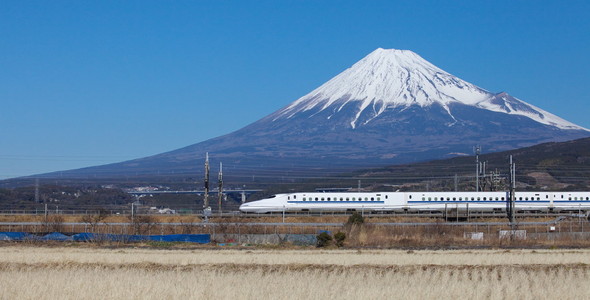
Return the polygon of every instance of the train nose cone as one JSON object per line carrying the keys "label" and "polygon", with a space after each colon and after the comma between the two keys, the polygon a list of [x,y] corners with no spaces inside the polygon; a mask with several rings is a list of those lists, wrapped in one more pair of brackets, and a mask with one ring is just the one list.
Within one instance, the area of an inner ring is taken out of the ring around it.
{"label": "train nose cone", "polygon": [[246,203],[243,203],[245,204],[240,205],[239,210],[243,212],[247,212],[251,211],[251,209],[250,204]]}

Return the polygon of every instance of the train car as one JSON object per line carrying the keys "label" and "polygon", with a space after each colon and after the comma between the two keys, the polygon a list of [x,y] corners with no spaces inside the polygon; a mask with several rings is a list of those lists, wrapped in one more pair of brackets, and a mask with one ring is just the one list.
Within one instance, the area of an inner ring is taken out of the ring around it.
{"label": "train car", "polygon": [[[504,192],[356,192],[318,192],[278,194],[268,198],[245,203],[240,206],[240,211],[247,213],[292,212],[343,212],[348,211],[371,212],[443,212],[447,210],[493,212],[506,211],[508,193]],[[559,212],[583,212],[590,211],[590,192],[515,192],[515,211],[540,212],[550,211]]]}

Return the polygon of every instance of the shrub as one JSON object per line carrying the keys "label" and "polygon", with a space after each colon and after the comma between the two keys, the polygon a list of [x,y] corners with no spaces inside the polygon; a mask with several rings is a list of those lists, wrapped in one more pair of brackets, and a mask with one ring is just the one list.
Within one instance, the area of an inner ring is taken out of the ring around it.
{"label": "shrub", "polygon": [[335,243],[337,247],[342,247],[344,245],[344,241],[346,237],[346,234],[343,232],[337,232],[334,236]]}
{"label": "shrub", "polygon": [[348,224],[359,225],[364,223],[364,217],[360,214],[356,212],[355,211],[349,218],[347,222]]}
{"label": "shrub", "polygon": [[317,235],[317,242],[316,246],[319,247],[325,247],[329,245],[332,240],[333,239],[331,235],[330,235],[326,232],[321,232],[321,233]]}

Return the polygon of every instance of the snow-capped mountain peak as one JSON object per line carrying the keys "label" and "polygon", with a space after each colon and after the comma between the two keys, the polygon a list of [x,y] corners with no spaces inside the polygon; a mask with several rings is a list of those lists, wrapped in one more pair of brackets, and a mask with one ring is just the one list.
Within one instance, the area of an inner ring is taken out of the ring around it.
{"label": "snow-capped mountain peak", "polygon": [[291,118],[301,112],[313,111],[318,113],[328,109],[332,113],[327,118],[339,113],[345,106],[356,105],[356,113],[349,118],[350,127],[355,128],[371,121],[359,122],[360,117],[367,109],[371,110],[372,119],[391,109],[414,106],[425,107],[435,104],[439,105],[454,119],[451,104],[463,104],[492,111],[528,117],[540,123],[564,129],[585,129],[504,93],[494,94],[450,74],[430,63],[412,51],[378,48],[346,70],[319,87],[273,115],[273,120]]}

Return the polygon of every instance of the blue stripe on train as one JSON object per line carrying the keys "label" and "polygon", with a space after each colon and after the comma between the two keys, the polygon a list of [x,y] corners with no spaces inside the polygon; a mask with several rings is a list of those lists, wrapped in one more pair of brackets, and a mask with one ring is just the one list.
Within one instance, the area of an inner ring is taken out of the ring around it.
{"label": "blue stripe on train", "polygon": [[320,204],[329,203],[333,204],[352,203],[358,203],[377,204],[382,204],[385,202],[383,201],[332,201],[334,200],[326,201],[317,201],[313,200],[315,201],[286,201],[289,203],[305,203]]}
{"label": "blue stripe on train", "polygon": [[[430,201],[426,200],[423,201],[411,200],[407,202],[410,203],[504,203],[508,202],[505,200],[501,201],[503,200],[483,201],[484,200],[477,201],[473,200],[473,201],[469,200],[465,201],[465,200],[458,201],[446,200],[440,201],[442,200],[434,200]],[[548,203],[551,201],[533,200],[535,201],[529,200],[530,201],[520,200],[516,200],[516,203]]]}

